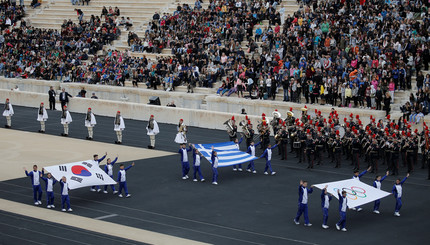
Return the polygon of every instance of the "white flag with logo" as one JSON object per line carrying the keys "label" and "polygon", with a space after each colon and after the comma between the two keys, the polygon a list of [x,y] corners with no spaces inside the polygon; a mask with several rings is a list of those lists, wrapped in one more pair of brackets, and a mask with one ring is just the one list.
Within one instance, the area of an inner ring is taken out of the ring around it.
{"label": "white flag with logo", "polygon": [[66,177],[70,189],[75,189],[88,186],[107,185],[116,184],[116,182],[102,170],[99,166],[97,161],[89,160],[77,162],[68,163],[46,167],[44,167],[45,171],[51,173],[53,177],[59,180],[64,176]]}
{"label": "white flag with logo", "polygon": [[348,207],[351,208],[357,207],[365,204],[385,197],[391,194],[390,193],[380,190],[372,186],[366,184],[356,179],[347,179],[347,180],[331,182],[314,185],[316,188],[323,189],[327,184],[327,192],[331,194],[338,199],[338,195],[337,191],[340,190],[339,192],[346,191],[348,200]]}

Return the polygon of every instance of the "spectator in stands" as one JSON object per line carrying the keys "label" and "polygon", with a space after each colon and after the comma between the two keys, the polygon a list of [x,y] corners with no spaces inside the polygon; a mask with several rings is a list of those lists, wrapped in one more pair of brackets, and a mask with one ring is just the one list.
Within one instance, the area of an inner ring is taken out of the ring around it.
{"label": "spectator in stands", "polygon": [[98,98],[94,92],[93,91],[91,98],[92,99],[98,99]]}

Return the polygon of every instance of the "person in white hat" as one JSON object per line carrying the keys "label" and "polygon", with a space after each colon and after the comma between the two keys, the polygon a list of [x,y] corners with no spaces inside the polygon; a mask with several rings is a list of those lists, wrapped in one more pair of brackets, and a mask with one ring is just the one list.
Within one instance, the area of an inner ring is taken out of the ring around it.
{"label": "person in white hat", "polygon": [[88,108],[85,120],[85,126],[87,127],[88,133],[88,137],[87,135],[86,139],[91,140],[93,139],[93,129],[94,127],[97,123],[94,115],[91,108]]}
{"label": "person in white hat", "polygon": [[11,117],[13,116],[14,112],[12,105],[10,103],[8,97],[5,102],[4,110],[3,115],[4,116],[6,117],[6,123],[5,128],[11,128]]}
{"label": "person in white hat", "polygon": [[44,133],[45,131],[45,122],[47,121],[48,117],[47,111],[44,106],[44,103],[42,102],[38,110],[38,114],[37,121],[39,121],[41,127],[39,131],[40,133]]}

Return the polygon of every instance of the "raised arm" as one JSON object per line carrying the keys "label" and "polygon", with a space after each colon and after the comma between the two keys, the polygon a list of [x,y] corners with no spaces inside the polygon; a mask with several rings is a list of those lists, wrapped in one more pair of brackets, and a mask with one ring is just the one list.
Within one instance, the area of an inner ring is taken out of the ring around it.
{"label": "raised arm", "polygon": [[243,138],[242,136],[238,143],[240,145],[243,140]]}
{"label": "raised arm", "polygon": [[278,145],[279,144],[276,144],[270,148],[273,149],[277,147]]}
{"label": "raised arm", "polygon": [[255,147],[261,144],[261,141],[255,144],[254,145]]}
{"label": "raised arm", "polygon": [[405,181],[406,181],[409,176],[409,172],[404,179],[399,183],[402,185],[403,185]]}
{"label": "raised arm", "polygon": [[118,156],[112,161],[111,162],[110,164],[113,166],[117,161],[118,159]]}
{"label": "raised arm", "polygon": [[107,155],[107,151],[104,156],[96,161],[100,162],[99,163],[103,161],[106,157]]}
{"label": "raised arm", "polygon": [[129,169],[135,165],[134,161],[131,165],[125,168],[125,171],[129,170]]}

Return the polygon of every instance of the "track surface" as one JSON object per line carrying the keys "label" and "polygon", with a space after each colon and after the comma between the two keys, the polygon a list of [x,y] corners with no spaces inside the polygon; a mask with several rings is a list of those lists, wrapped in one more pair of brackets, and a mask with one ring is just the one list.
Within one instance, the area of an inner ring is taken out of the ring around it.
{"label": "track surface", "polygon": [[[136,161],[136,166],[127,172],[127,182],[132,197],[127,199],[108,194],[90,192],[87,188],[75,190],[70,193],[72,206],[76,215],[94,218],[110,215],[102,220],[204,242],[216,244],[366,244],[374,243],[387,244],[424,244],[427,240],[426,231],[430,224],[430,214],[428,210],[430,183],[427,179],[427,170],[417,169],[405,183],[401,217],[397,218],[393,216],[395,202],[392,196],[383,199],[380,207],[381,215],[372,214],[373,204],[366,204],[362,212],[348,211],[347,218],[348,233],[340,232],[334,228],[338,218],[338,203],[336,199],[331,202],[329,222],[330,229],[326,230],[321,229],[322,215],[320,201],[320,192],[317,188],[310,196],[309,213],[312,227],[297,225],[292,222],[297,210],[297,188],[300,179],[306,179],[312,184],[351,178],[352,172],[348,162],[344,161],[342,169],[335,169],[328,161],[312,170],[306,170],[305,164],[299,164],[291,153],[287,161],[283,161],[275,154],[272,165],[277,174],[273,176],[263,176],[264,160],[257,160],[256,165],[258,173],[234,172],[229,168],[220,169],[219,186],[210,185],[211,175],[209,164],[205,159],[202,169],[207,181],[203,183],[181,179],[181,169],[179,155],[140,160]],[[72,240],[76,243],[99,244],[108,244],[113,243],[126,244],[131,242],[121,238],[104,237],[98,241],[99,234],[90,232],[84,236],[80,230],[61,225],[54,224],[55,230],[49,222],[23,217],[1,211],[0,240],[2,244],[18,244],[15,239],[25,239],[22,243],[48,244],[52,241]],[[24,177],[0,183],[0,198],[29,204],[33,203],[30,180]],[[146,122],[125,119],[126,127],[123,138],[123,144],[138,147],[146,147],[149,141],[145,128]],[[37,109],[16,106],[11,129],[36,132],[40,127],[35,118]],[[227,134],[222,131],[190,127],[189,142],[196,143],[221,142],[228,140]],[[176,132],[176,125],[159,124],[161,133],[157,137],[156,147],[160,150],[177,151],[179,147],[173,142]],[[97,116],[97,126],[95,130],[95,141],[113,143],[115,136],[113,129],[113,118]],[[70,137],[85,139],[84,114],[72,113],[73,121],[70,127]],[[48,111],[47,134],[59,135],[62,131],[59,111]],[[391,191],[395,177],[389,176],[382,184],[382,190]],[[368,174],[361,178],[364,183],[372,184],[375,174]],[[59,195],[55,197],[57,209],[60,205]],[[401,169],[401,177],[405,176],[405,169]],[[55,192],[60,193],[58,184]],[[45,194],[42,199],[46,205]],[[243,141],[242,150],[246,147]],[[22,229],[12,228],[15,225]],[[5,121],[3,116],[0,123]]]}

